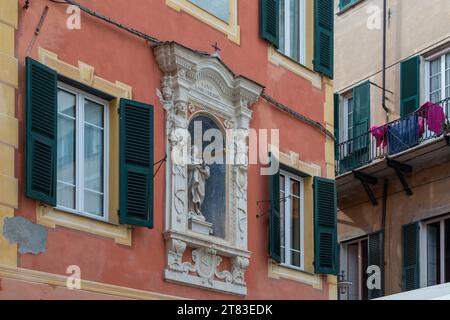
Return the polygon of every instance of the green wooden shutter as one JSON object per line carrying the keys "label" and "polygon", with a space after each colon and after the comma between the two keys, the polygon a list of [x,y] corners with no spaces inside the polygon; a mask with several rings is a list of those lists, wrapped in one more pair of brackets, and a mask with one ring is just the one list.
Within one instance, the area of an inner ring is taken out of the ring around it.
{"label": "green wooden shutter", "polygon": [[279,13],[280,9],[279,0],[260,0],[260,34],[261,38],[266,40],[277,48],[278,48],[279,44]]}
{"label": "green wooden shutter", "polygon": [[407,225],[403,226],[402,230],[403,246],[403,291],[407,291],[417,289],[420,287],[420,257],[419,252],[420,254],[419,246],[420,248],[419,239],[419,223],[414,223]]}
{"label": "green wooden shutter", "polygon": [[405,116],[417,110],[419,106],[420,102],[420,59],[417,55],[416,57],[412,58],[401,63],[400,72],[401,74],[400,79],[401,111],[401,116]]}
{"label": "green wooden shutter", "polygon": [[125,99],[121,99],[120,106],[120,216],[120,223],[147,227],[153,229],[153,106]]}
{"label": "green wooden shutter", "polygon": [[41,201],[52,206],[56,206],[56,179],[57,155],[57,73],[53,70],[42,64],[28,57],[26,59],[26,188],[25,192],[26,196],[36,200]]}
{"label": "green wooden shutter", "polygon": [[[366,82],[358,86],[353,89],[353,102],[354,106],[353,121],[353,139],[367,133],[369,131],[370,121],[370,82]],[[365,140],[360,143],[366,143]],[[363,144],[362,147],[367,146]]]}
{"label": "green wooden shutter", "polygon": [[314,7],[315,12],[314,19],[314,65],[315,71],[319,72],[333,79],[334,49],[333,51],[334,41],[334,0],[315,0]]}
{"label": "green wooden shutter", "polygon": [[351,146],[352,152],[352,168],[358,167],[367,164],[369,160],[369,147],[370,137],[368,133],[370,125],[370,83],[366,82],[353,89],[353,142]]}
{"label": "green wooden shutter", "polygon": [[375,299],[384,296],[384,232],[380,231],[373,234],[369,235],[368,240],[368,265],[370,266],[374,265],[379,267],[381,271],[381,289],[377,289],[369,290],[369,299]]}
{"label": "green wooden shutter", "polygon": [[[279,171],[273,175],[269,175],[269,198],[270,202],[269,221],[269,254],[271,258],[275,261],[279,263],[281,262],[281,228],[280,205],[281,201],[280,196],[280,173]],[[278,160],[272,158],[272,161],[278,161]]]}
{"label": "green wooden shutter", "polygon": [[337,237],[337,217],[336,219],[337,209],[336,184],[335,181],[318,177],[314,177],[314,216],[315,253],[315,272],[319,274],[338,274],[338,267],[339,263]]}

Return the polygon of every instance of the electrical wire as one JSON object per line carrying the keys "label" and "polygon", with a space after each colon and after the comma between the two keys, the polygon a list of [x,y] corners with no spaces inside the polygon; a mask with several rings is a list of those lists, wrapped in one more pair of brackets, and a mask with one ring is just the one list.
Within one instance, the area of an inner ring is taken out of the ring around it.
{"label": "electrical wire", "polygon": [[332,133],[328,130],[320,123],[311,119],[280,103],[263,92],[260,96],[270,104],[282,111],[303,122],[309,125],[318,129],[319,130],[334,141],[336,141],[336,140],[333,133]]}
{"label": "electrical wire", "polygon": [[124,25],[113,20],[86,7],[72,0],[65,0],[61,1],[53,0],[48,0],[54,3],[61,4],[69,4],[73,5],[77,7],[82,11],[92,16],[126,31],[154,44],[158,44],[162,42],[155,38],[133,28]]}
{"label": "electrical wire", "polygon": [[[80,4],[73,0],[64,0],[60,1],[56,0],[48,0],[54,3],[61,4],[68,4],[73,5],[77,7],[82,11],[92,16],[117,27],[143,39],[154,44],[159,44],[163,42],[154,37],[148,35],[142,32],[130,27],[124,25],[115,21],[110,18],[96,12]],[[286,106],[272,98],[264,93],[262,93],[262,98],[263,98],[272,105],[285,112],[297,119],[318,129],[334,141],[336,140],[333,134],[325,128],[322,124],[307,117]]]}

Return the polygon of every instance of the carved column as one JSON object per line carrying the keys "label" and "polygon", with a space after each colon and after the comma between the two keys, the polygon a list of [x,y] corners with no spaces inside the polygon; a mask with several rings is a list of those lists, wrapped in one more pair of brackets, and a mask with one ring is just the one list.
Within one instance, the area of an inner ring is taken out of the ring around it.
{"label": "carved column", "polygon": [[244,100],[241,100],[235,112],[236,120],[236,126],[234,136],[234,145],[235,159],[233,167],[233,186],[235,203],[234,208],[234,222],[236,226],[234,235],[234,244],[240,248],[247,249],[247,231],[248,225],[247,208],[248,170],[248,146],[247,142],[248,134],[252,112],[247,107],[248,103]]}

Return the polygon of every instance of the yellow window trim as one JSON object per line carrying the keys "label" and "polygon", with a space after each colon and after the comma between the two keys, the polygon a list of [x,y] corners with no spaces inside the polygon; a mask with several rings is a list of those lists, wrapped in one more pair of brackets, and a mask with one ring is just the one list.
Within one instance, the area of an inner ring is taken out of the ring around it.
{"label": "yellow window trim", "polygon": [[[298,153],[289,150],[288,153],[280,152],[275,146],[271,145],[268,147],[272,154],[278,158],[280,163],[293,169],[301,172],[309,176],[303,179],[304,183],[304,260],[304,273],[314,274],[314,215],[313,182],[313,176],[322,176],[321,168],[319,165],[302,161]],[[301,273],[303,272],[295,270],[293,272]]]}
{"label": "yellow window trim", "polygon": [[330,275],[325,276],[314,273],[314,210],[313,177],[318,176],[322,176],[321,166],[316,164],[302,161],[298,153],[291,151],[287,153],[281,152],[278,148],[273,145],[269,145],[269,151],[278,158],[280,163],[293,169],[305,173],[311,177],[304,178],[304,208],[305,212],[304,217],[304,231],[305,235],[304,244],[304,257],[305,261],[304,266],[304,272],[283,266],[269,259],[268,266],[268,277],[274,279],[285,279],[302,283],[309,285],[316,289],[323,290],[323,283],[325,279],[328,286],[328,296],[330,300],[337,300],[337,277]]}
{"label": "yellow window trim", "polygon": [[311,82],[311,83],[315,88],[322,89],[322,76],[314,71],[313,61],[314,49],[314,0],[306,0],[306,35],[305,66],[289,58],[281,53],[271,45],[268,46],[268,61],[277,66],[284,68],[301,77]]}
{"label": "yellow window trim", "polygon": [[[328,78],[325,82],[325,91],[324,114],[324,120],[326,127],[330,132],[334,132],[334,90],[333,81]],[[326,177],[330,179],[335,179],[335,142],[332,138],[327,137],[325,144],[325,151],[326,173]]]}
{"label": "yellow window trim", "polygon": [[276,66],[284,68],[301,77],[311,82],[313,86],[319,89],[322,89],[322,77],[320,74],[313,71],[307,67],[299,63],[292,60],[281,53],[275,48],[269,44],[268,49],[268,61]]}
{"label": "yellow window trim", "polygon": [[[185,298],[148,291],[135,289],[126,287],[97,282],[81,279],[81,291],[85,291],[95,293],[108,295],[126,299],[151,300],[189,300]],[[67,276],[37,271],[28,269],[11,267],[0,264],[0,278],[7,278],[37,284],[42,284],[51,285],[63,288],[67,288]]]}
{"label": "yellow window trim", "polygon": [[0,116],[0,191],[0,263],[13,267],[17,267],[17,244],[12,244],[1,235],[5,219],[14,217],[15,210],[18,206],[19,192],[19,185],[15,171],[16,150],[19,143],[19,123],[15,116],[16,100],[16,90],[18,87],[19,66],[15,48],[15,36],[18,23],[18,0],[11,0],[5,1],[1,0],[0,5]]}
{"label": "yellow window trim", "polygon": [[[37,203],[36,212],[36,217],[37,223],[53,228],[60,226],[98,235],[113,239],[117,243],[129,246],[132,246],[132,235],[131,228],[126,225],[119,225],[117,214],[119,207],[119,165],[118,161],[119,147],[119,120],[117,112],[110,112],[110,135],[109,139],[110,143],[109,148],[110,152],[109,175],[109,199],[108,207],[109,217],[109,222],[99,221],[74,214],[68,213]],[[78,63],[78,67],[69,64],[59,59],[56,54],[41,47],[39,49],[39,58],[40,62],[56,71],[60,74],[73,80],[80,82],[117,98],[110,103],[111,110],[117,110],[120,98],[132,99],[132,87],[118,81],[114,83],[95,75],[94,67],[80,61]]]}
{"label": "yellow window trim", "polygon": [[186,0],[166,0],[166,5],[179,12],[183,11],[191,15],[214,28],[227,35],[228,39],[237,44],[240,45],[240,27],[238,24],[238,0],[229,0],[230,16],[229,24],[223,21],[192,3]]}
{"label": "yellow window trim", "polygon": [[322,290],[323,288],[323,281],[321,276],[300,271],[296,270],[280,265],[272,260],[270,258],[269,263],[268,278],[279,280],[281,278],[306,284],[311,286],[315,289]]}
{"label": "yellow window trim", "polygon": [[132,246],[131,228],[125,225],[116,225],[101,221],[94,220],[87,217],[79,216],[75,214],[64,212],[55,208],[53,208],[38,202],[36,206],[36,222],[41,225],[51,228],[56,228],[56,226],[64,227],[98,235],[115,240],[116,243],[128,246]]}

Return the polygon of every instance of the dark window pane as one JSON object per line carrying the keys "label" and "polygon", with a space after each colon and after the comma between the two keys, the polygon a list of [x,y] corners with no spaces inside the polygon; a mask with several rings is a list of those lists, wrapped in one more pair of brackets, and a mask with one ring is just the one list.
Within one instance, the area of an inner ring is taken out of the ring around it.
{"label": "dark window pane", "polygon": [[364,239],[361,243],[362,248],[361,249],[362,258],[361,256],[362,272],[361,278],[362,285],[362,300],[368,300],[368,291],[367,282],[368,276],[367,272],[368,266],[368,241]]}
{"label": "dark window pane", "polygon": [[450,219],[445,220],[445,282],[450,282]]}
{"label": "dark window pane", "polygon": [[358,243],[348,245],[347,250],[347,260],[348,280],[352,283],[348,290],[348,300],[359,300],[359,289],[358,264],[359,266],[358,259]]}
{"label": "dark window pane", "polygon": [[440,221],[432,224],[428,225],[427,230],[427,286],[432,286],[436,285],[440,283]]}

